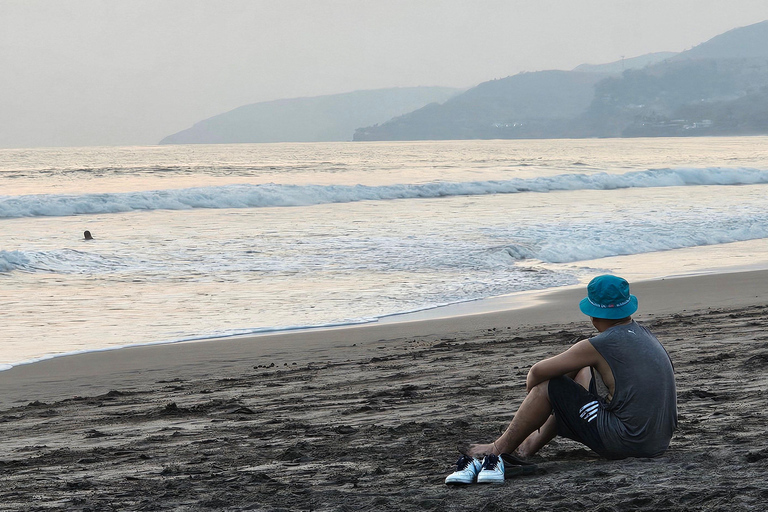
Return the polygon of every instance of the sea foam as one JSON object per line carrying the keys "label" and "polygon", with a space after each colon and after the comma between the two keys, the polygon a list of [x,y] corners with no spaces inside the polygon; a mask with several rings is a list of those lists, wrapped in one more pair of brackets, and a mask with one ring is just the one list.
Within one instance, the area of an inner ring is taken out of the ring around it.
{"label": "sea foam", "polygon": [[[387,237],[354,241],[347,237],[320,237],[313,240],[313,250],[307,252],[300,241],[289,247],[264,246],[257,253],[241,244],[218,244],[211,255],[194,245],[169,251],[129,254],[106,247],[93,246],[94,253],[69,249],[0,251],[0,274],[13,272],[94,275],[118,274],[141,275],[143,280],[181,275],[187,280],[204,275],[246,276],[312,275],[318,268],[355,271],[365,268],[373,272],[470,272],[476,281],[483,272],[503,272],[505,276],[519,261],[534,260],[549,263],[568,263],[614,256],[639,254],[768,238],[768,211],[752,206],[735,211],[715,212],[697,208],[678,213],[674,219],[649,214],[635,220],[595,217],[568,219],[524,225],[513,222],[485,228],[482,240],[461,243],[451,237],[415,241],[409,237]],[[487,288],[499,279],[494,277],[482,284]]]}
{"label": "sea foam", "polygon": [[580,190],[605,190],[637,188],[687,186],[768,184],[768,170],[744,168],[666,168],[624,173],[568,174],[537,178],[464,182],[437,182],[421,184],[400,184],[376,186],[356,185],[315,185],[247,184],[134,192],[73,195],[42,194],[38,195],[0,196],[0,218],[101,214],[148,210],[182,210],[200,208],[249,208],[307,206],[320,204],[463,196]]}
{"label": "sea foam", "polygon": [[38,272],[66,274],[89,274],[97,272],[115,272],[126,268],[127,264],[114,257],[106,257],[98,254],[68,249],[58,250],[26,251],[15,250],[11,251],[0,250],[0,272],[9,272],[14,270],[33,273]]}

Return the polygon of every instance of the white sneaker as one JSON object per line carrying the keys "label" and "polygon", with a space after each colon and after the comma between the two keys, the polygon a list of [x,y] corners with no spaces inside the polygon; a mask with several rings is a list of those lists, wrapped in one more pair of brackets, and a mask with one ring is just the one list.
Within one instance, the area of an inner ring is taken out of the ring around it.
{"label": "white sneaker", "polygon": [[479,460],[463,455],[457,460],[457,470],[445,479],[445,484],[471,484],[475,482],[478,474],[480,471],[482,466]]}
{"label": "white sneaker", "polygon": [[489,454],[483,460],[481,470],[477,476],[477,483],[504,483],[505,477],[504,462],[498,455]]}

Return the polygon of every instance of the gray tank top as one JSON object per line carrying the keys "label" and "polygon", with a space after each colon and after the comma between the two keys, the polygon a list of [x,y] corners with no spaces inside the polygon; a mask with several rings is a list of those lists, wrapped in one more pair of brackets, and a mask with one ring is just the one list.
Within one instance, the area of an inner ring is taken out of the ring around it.
{"label": "gray tank top", "polygon": [[633,456],[640,457],[653,457],[661,454],[668,448],[672,434],[677,426],[676,388],[672,363],[665,349],[651,332],[633,321],[629,324],[615,326],[590,339],[591,343],[608,363],[612,371],[615,383],[614,394],[610,402],[605,401],[600,408],[597,418],[597,427],[607,451],[619,457]]}

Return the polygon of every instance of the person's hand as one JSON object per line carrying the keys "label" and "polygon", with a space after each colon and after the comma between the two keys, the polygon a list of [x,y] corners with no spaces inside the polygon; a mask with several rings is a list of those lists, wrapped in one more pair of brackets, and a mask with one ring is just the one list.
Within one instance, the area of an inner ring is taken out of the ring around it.
{"label": "person's hand", "polygon": [[530,393],[533,388],[534,388],[536,384],[533,377],[532,371],[529,371],[527,375],[526,382],[526,394]]}

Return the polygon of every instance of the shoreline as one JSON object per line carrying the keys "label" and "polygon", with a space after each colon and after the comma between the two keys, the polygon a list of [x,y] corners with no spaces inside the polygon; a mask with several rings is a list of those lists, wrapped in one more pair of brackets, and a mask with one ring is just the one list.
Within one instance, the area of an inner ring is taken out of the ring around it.
{"label": "shoreline", "polygon": [[[255,338],[301,334],[343,329],[451,318],[524,309],[545,303],[550,295],[573,289],[586,288],[587,280],[577,284],[560,286],[551,288],[527,290],[508,294],[477,299],[469,299],[451,303],[431,306],[404,312],[386,314],[368,319],[363,318],[346,322],[302,326],[268,327],[250,332],[203,336],[188,336],[183,338],[92,348],[59,353],[45,354],[27,359],[0,364],[0,374],[18,366],[32,365],[59,358],[81,356],[95,353],[117,351],[155,346],[223,341],[232,339]],[[638,272],[633,265],[634,255],[605,258],[596,261],[610,261],[609,267],[616,267],[616,271],[604,271],[625,277],[632,283],[694,277],[705,275],[738,273],[768,270],[768,260],[761,259],[758,263],[712,267],[701,266],[696,269],[664,275],[648,274],[647,270]],[[656,267],[665,265],[663,260],[658,262]],[[672,252],[686,251],[689,249],[679,249]],[[768,253],[753,256],[766,257]],[[590,261],[580,262],[590,266]],[[710,246],[703,250],[712,250]],[[683,252],[682,257],[687,258]]]}
{"label": "shoreline", "polygon": [[94,353],[115,351],[156,346],[192,343],[219,342],[231,339],[238,339],[280,336],[295,334],[307,334],[311,336],[313,332],[333,331],[345,329],[397,323],[405,323],[423,320],[434,320],[451,317],[462,317],[478,314],[521,309],[544,302],[543,296],[579,285],[571,285],[539,290],[530,290],[499,296],[477,299],[470,299],[453,303],[425,307],[421,309],[399,313],[393,313],[365,320],[318,325],[266,328],[252,332],[213,336],[189,337],[173,340],[111,346],[45,355],[30,359],[7,363],[0,363],[0,373],[16,367],[36,364],[58,358],[82,356]]}
{"label": "shoreline", "polygon": [[[342,360],[397,348],[413,339],[433,340],[449,336],[473,337],[490,330],[534,331],[538,328],[558,324],[585,323],[586,319],[578,309],[578,301],[585,295],[585,284],[522,294],[526,296],[506,296],[389,317],[376,322],[329,328],[305,329],[253,335],[135,346],[54,357],[0,371],[0,408],[38,400],[62,399],[105,392],[118,387],[137,389],[151,375],[171,375],[175,378],[200,378],[216,373],[247,370],[258,365],[302,365],[319,361]],[[641,321],[659,315],[711,308],[736,307],[768,302],[768,270],[750,270],[669,277],[630,283],[632,291],[640,299],[640,310],[635,317]]]}

